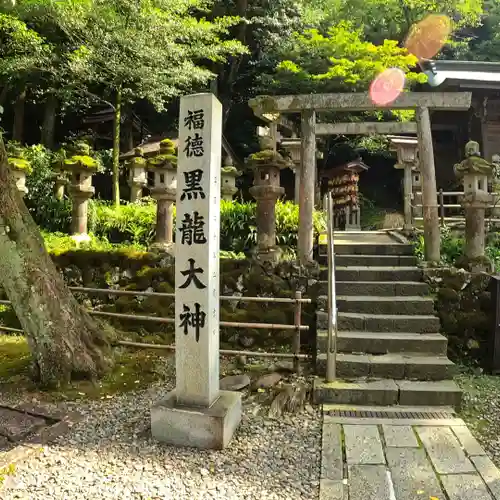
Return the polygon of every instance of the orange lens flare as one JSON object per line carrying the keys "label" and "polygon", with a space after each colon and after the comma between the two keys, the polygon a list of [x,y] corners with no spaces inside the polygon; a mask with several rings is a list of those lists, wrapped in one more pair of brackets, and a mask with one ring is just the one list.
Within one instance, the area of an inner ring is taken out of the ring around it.
{"label": "orange lens flare", "polygon": [[385,106],[393,102],[403,91],[405,83],[405,74],[401,69],[395,68],[388,68],[377,76],[370,85],[369,94],[373,103],[380,106]]}
{"label": "orange lens flare", "polygon": [[408,51],[419,59],[431,59],[439,52],[446,43],[452,31],[452,23],[450,18],[446,15],[430,14],[421,21],[412,26],[405,42],[405,46]]}

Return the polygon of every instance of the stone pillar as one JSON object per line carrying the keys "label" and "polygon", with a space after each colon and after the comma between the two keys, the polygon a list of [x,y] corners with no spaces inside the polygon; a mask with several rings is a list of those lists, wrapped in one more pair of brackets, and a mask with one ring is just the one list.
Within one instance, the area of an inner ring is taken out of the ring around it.
{"label": "stone pillar", "polygon": [[26,186],[26,175],[32,173],[32,168],[30,162],[24,159],[24,155],[21,148],[15,147],[9,155],[8,162],[16,184],[16,186],[22,197],[23,197],[28,193],[28,189]]}
{"label": "stone pillar", "polygon": [[295,165],[292,169],[294,173],[295,176],[294,181],[294,202],[299,205],[300,191],[300,165]]}
{"label": "stone pillar", "polygon": [[173,244],[173,208],[176,196],[176,190],[154,190],[153,188],[151,195],[157,202],[156,231],[155,243],[153,245],[154,249],[169,251]]}
{"label": "stone pillar", "polygon": [[315,198],[316,142],[315,128],[316,118],[315,110],[308,110],[302,112],[301,125],[301,159],[300,180],[299,203],[298,256],[300,263],[305,264],[313,260],[313,245],[314,241],[313,226],[313,215]]}
{"label": "stone pillar", "polygon": [[151,408],[151,431],[154,438],[175,446],[209,449],[221,449],[227,446],[241,419],[241,393],[221,390],[219,382],[219,324],[220,292],[219,288],[220,192],[222,120],[222,104],[211,94],[197,94],[181,97],[179,124],[179,170],[177,199],[175,265],[175,342],[176,382],[175,389]]}
{"label": "stone pillar", "polygon": [[84,142],[78,142],[72,148],[72,155],[68,158],[63,160],[59,165],[59,170],[68,172],[70,176],[69,187],[68,192],[72,200],[72,223],[71,225],[73,238],[79,241],[87,241],[90,239],[87,233],[88,209],[88,201],[96,191],[92,185],[92,177],[97,171],[98,164],[90,155],[90,146]]}
{"label": "stone pillar", "polygon": [[232,159],[227,155],[224,161],[224,165],[221,170],[221,199],[228,201],[232,201],[234,194],[236,194],[238,190],[236,186],[236,178],[242,174],[232,165]]}
{"label": "stone pillar", "polygon": [[437,193],[435,169],[430,115],[428,107],[419,107],[416,109],[419,149],[420,169],[422,177],[422,190],[424,229],[425,257],[426,261],[436,263],[440,261],[440,228],[437,201]]}
{"label": "stone pillar", "polygon": [[280,250],[276,243],[276,229],[275,206],[277,201],[284,193],[284,188],[280,186],[280,169],[287,167],[288,164],[279,153],[276,153],[271,150],[265,150],[250,156],[249,163],[254,172],[254,184],[250,189],[250,193],[255,199],[257,203],[256,215],[257,235],[257,246],[256,255],[261,260],[276,262],[280,259]]}
{"label": "stone pillar", "polygon": [[466,159],[459,164],[455,165],[455,173],[459,179],[463,179],[464,195],[462,202],[465,210],[466,226],[465,230],[466,242],[465,254],[467,267],[471,270],[489,270],[485,253],[485,211],[488,205],[492,201],[492,197],[488,190],[488,183],[493,173],[494,165],[480,157],[479,144],[474,141],[469,141],[466,146]]}
{"label": "stone pillar", "polygon": [[88,201],[94,192],[80,192],[77,187],[71,185],[70,194],[73,202],[72,219],[72,231],[73,235],[80,239],[86,239],[88,228]]}
{"label": "stone pillar", "polygon": [[151,195],[157,202],[156,234],[154,243],[152,248],[158,251],[172,252],[173,248],[173,205],[176,199],[177,185],[177,158],[175,154],[175,145],[171,140],[166,139],[160,142],[160,150],[158,154],[147,162],[147,170],[153,173],[154,181],[151,191]]}
{"label": "stone pillar", "polygon": [[421,175],[417,164],[412,170],[411,174],[412,180],[413,208],[412,213],[414,218],[418,217],[422,217],[423,211],[421,206],[416,206],[417,204],[420,205],[422,204],[422,186]]}
{"label": "stone pillar", "polygon": [[361,231],[360,220],[360,206],[358,205],[355,207],[351,206],[347,206],[345,210],[345,231]]}
{"label": "stone pillar", "polygon": [[412,219],[412,203],[413,197],[412,170],[415,166],[417,162],[418,152],[418,142],[417,138],[404,136],[389,136],[391,143],[392,149],[397,152],[397,162],[394,168],[403,170],[404,174],[403,190],[404,198],[404,223],[403,230],[409,231],[413,228]]}
{"label": "stone pillar", "polygon": [[143,150],[137,147],[134,151],[134,157],[129,160],[125,163],[125,167],[129,170],[128,184],[130,187],[130,201],[134,202],[141,198],[143,188],[147,186],[146,161],[143,154]]}
{"label": "stone pillar", "polygon": [[68,184],[68,180],[64,174],[62,173],[56,173],[55,176],[55,195],[56,199],[61,200],[64,198],[65,189]]}

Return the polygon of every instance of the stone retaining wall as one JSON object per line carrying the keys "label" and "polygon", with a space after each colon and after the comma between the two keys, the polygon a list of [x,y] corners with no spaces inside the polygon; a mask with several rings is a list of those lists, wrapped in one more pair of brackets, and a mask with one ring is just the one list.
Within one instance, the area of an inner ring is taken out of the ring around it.
{"label": "stone retaining wall", "polygon": [[[150,253],[73,251],[53,256],[53,260],[62,273],[68,285],[72,286],[96,288],[107,288],[174,293],[174,262],[172,257]],[[284,262],[274,267],[247,260],[222,259],[220,263],[221,269],[221,295],[240,296],[285,297],[293,298],[296,290],[302,291],[304,297],[313,295],[319,276],[319,269],[299,267],[292,262]],[[141,297],[75,293],[78,300],[91,308],[109,312],[174,317],[174,299],[167,297]],[[257,323],[294,324],[294,312],[292,304],[246,302],[242,299],[238,301],[221,301],[220,317],[222,321]],[[260,329],[221,328],[221,346],[228,348],[282,347],[289,351],[294,333],[292,329],[285,331]],[[173,341],[173,325],[131,320],[112,320],[113,325],[131,334],[127,337],[139,340],[169,343]],[[17,319],[11,308],[5,308],[0,315],[0,322],[7,326],[20,328]],[[303,306],[302,324],[311,324],[314,313],[314,306]],[[308,343],[311,337],[303,333],[303,342]]]}
{"label": "stone retaining wall", "polygon": [[449,356],[453,360],[488,368],[490,357],[489,353],[494,311],[490,292],[488,288],[492,277],[485,273],[471,273],[463,269],[449,268],[437,268],[424,270],[424,279],[430,286],[435,296],[435,307],[441,321],[442,333],[448,337],[449,343]]}

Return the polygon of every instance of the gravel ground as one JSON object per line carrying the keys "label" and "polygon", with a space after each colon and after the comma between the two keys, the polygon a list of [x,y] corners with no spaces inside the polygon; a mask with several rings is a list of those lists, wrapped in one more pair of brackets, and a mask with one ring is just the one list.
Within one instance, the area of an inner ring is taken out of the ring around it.
{"label": "gravel ground", "polygon": [[465,420],[470,429],[488,454],[498,467],[500,467],[500,376],[472,375],[463,375],[457,378],[457,381],[464,391],[464,397],[460,416]]}
{"label": "gravel ground", "polygon": [[[72,430],[36,455],[19,464],[13,476],[7,476],[0,496],[1,500],[20,499],[40,500],[154,499],[198,500],[205,499],[231,500],[242,499],[317,499],[319,495],[319,480],[321,433],[321,414],[309,405],[301,414],[285,416],[278,421],[262,415],[262,407],[248,399],[244,401],[244,415],[239,430],[225,451],[202,451],[169,447],[153,441],[149,436],[149,409],[152,403],[171,388],[162,383],[144,391],[125,394],[108,399],[64,404],[65,409],[78,411],[85,416]],[[2,397],[3,404],[19,403],[21,398],[6,401]]]}

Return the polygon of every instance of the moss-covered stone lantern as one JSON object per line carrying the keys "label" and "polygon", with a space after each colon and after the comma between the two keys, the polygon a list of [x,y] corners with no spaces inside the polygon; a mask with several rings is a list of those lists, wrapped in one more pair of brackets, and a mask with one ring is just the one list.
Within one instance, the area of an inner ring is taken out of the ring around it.
{"label": "moss-covered stone lantern", "polygon": [[54,192],[56,199],[61,200],[64,198],[65,191],[66,187],[69,183],[67,171],[64,170],[64,161],[67,155],[65,149],[61,149],[56,153],[57,159],[52,162],[52,168],[53,172],[52,177],[54,180]]}
{"label": "moss-covered stone lantern", "polygon": [[221,198],[224,200],[231,201],[234,195],[239,190],[236,186],[236,178],[240,176],[241,172],[236,169],[233,165],[231,157],[227,155],[224,160],[224,165],[221,170]]}
{"label": "moss-covered stone lantern", "polygon": [[393,136],[389,136],[392,150],[396,151],[397,155],[397,162],[394,168],[403,170],[404,174],[404,230],[409,232],[412,228],[412,215],[413,185],[413,172],[416,167],[418,160],[418,148],[419,146],[417,137]]}
{"label": "moss-covered stone lantern", "polygon": [[160,149],[157,155],[148,160],[147,165],[147,170],[153,174],[153,186],[151,190],[151,196],[157,200],[156,236],[153,248],[162,251],[172,251],[173,241],[173,205],[176,199],[177,179],[177,160],[175,144],[169,139],[165,139],[160,142]]}
{"label": "moss-covered stone lantern", "polygon": [[126,161],[124,165],[128,170],[129,173],[128,178],[128,183],[130,187],[130,201],[134,202],[141,198],[143,188],[147,186],[147,172],[146,170],[147,162],[144,156],[144,151],[140,148],[135,148],[134,155],[130,160]]}
{"label": "moss-covered stone lantern", "polygon": [[68,157],[60,161],[59,169],[69,173],[69,194],[72,199],[72,229],[73,237],[79,241],[88,241],[89,237],[87,233],[88,223],[88,201],[96,191],[92,185],[92,176],[98,171],[98,164],[96,160],[90,156],[90,146],[83,141],[79,141],[70,148]]}
{"label": "moss-covered stone lantern", "polygon": [[492,201],[492,197],[488,190],[488,182],[494,171],[494,164],[487,161],[480,156],[479,143],[470,140],[465,146],[465,159],[454,167],[455,174],[459,180],[463,181],[464,195],[462,202],[465,210],[466,224],[465,237],[466,235],[465,261],[463,265],[471,270],[490,270],[491,265],[485,255],[485,210]]}
{"label": "moss-covered stone lantern", "polygon": [[9,165],[15,180],[17,188],[23,197],[28,192],[28,188],[26,186],[26,176],[32,172],[32,168],[30,162],[25,159],[22,149],[18,147],[14,147],[11,151],[8,160]]}
{"label": "moss-covered stone lantern", "polygon": [[272,149],[272,144],[267,142],[268,137],[262,137],[261,142],[262,150],[249,156],[247,160],[249,167],[253,170],[254,176],[253,186],[250,188],[250,192],[257,202],[256,216],[257,232],[257,249],[256,256],[261,260],[276,262],[280,259],[280,250],[276,243],[276,229],[275,206],[277,201],[284,193],[284,188],[280,186],[280,170],[290,166],[290,161],[277,152]]}

